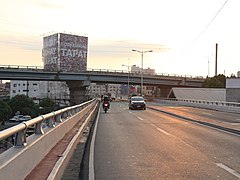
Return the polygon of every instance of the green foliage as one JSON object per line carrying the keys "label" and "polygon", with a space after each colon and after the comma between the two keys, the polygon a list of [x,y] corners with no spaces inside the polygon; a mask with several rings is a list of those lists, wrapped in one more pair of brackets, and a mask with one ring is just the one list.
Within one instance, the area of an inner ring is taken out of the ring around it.
{"label": "green foliage", "polygon": [[39,115],[38,109],[38,105],[35,104],[32,99],[31,99],[25,95],[16,95],[10,100],[9,104],[12,109],[12,110],[14,114],[19,111],[21,115],[30,115],[31,117],[35,117]]}
{"label": "green foliage", "polygon": [[12,114],[12,110],[8,104],[3,101],[0,101],[0,120],[2,123],[3,124],[5,123],[3,122],[11,118]]}
{"label": "green foliage", "polygon": [[217,75],[219,76],[215,76],[211,78],[207,77],[203,85],[204,88],[225,88],[226,86],[226,79],[225,75],[221,74]]}
{"label": "green foliage", "polygon": [[54,109],[55,104],[51,99],[47,98],[46,98],[42,100],[41,100],[39,104],[40,108],[40,114],[46,114],[51,112],[55,110]]}

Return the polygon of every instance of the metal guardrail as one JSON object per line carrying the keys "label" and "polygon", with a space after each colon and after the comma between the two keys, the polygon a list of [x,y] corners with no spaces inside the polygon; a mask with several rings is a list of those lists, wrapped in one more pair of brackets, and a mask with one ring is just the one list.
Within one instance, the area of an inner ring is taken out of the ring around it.
{"label": "metal guardrail", "polygon": [[34,127],[34,133],[37,134],[44,134],[43,125],[46,124],[46,127],[51,127],[51,128],[55,127],[56,122],[60,122],[61,123],[63,119],[64,118],[72,116],[80,111],[93,102],[95,99],[91,100],[81,104],[70,107],[65,108],[60,110],[43,115],[39,116],[35,118],[21,123],[17,125],[7,129],[0,131],[0,140],[6,139],[7,138],[13,135],[15,135],[14,141],[14,145],[17,146],[26,146],[27,144],[27,134],[26,132],[28,128],[33,127]]}
{"label": "metal guardrail", "polygon": [[182,102],[195,103],[200,104],[213,105],[220,106],[235,107],[240,107],[240,103],[235,102],[231,102],[217,101],[210,101],[204,100],[188,99],[178,99],[172,98],[168,98],[163,100],[175,101]]}
{"label": "metal guardrail", "polygon": [[[0,69],[17,69],[26,70],[41,71],[45,71],[43,66],[33,66],[15,65],[0,65]],[[149,73],[144,73],[144,76],[154,76],[171,77],[182,78],[199,79],[204,79],[204,77],[202,76],[183,75],[174,74],[162,73],[155,73],[155,75],[147,74]],[[128,74],[128,73],[129,72],[125,70],[121,70],[103,69],[98,69],[88,68],[87,71],[84,72],[89,73],[95,72],[98,73],[107,73],[111,74],[112,73],[116,74],[117,73],[124,74]],[[130,72],[129,74],[132,75],[140,75],[140,73],[136,73]]]}

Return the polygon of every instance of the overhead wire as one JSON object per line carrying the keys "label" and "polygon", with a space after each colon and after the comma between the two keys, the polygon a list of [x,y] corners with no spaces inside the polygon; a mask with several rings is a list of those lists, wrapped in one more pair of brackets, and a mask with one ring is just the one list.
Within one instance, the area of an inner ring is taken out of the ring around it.
{"label": "overhead wire", "polygon": [[217,17],[222,10],[229,0],[226,0],[220,8],[215,15],[211,20],[204,28],[200,33],[189,45],[189,47],[188,45],[184,52],[188,50],[186,49],[188,49],[192,46],[198,41],[208,28],[213,22]]}

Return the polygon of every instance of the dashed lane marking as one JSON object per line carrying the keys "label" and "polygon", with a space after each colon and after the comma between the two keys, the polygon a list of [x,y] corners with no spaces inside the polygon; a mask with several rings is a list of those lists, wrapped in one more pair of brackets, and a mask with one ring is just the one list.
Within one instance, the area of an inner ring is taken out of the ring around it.
{"label": "dashed lane marking", "polygon": [[140,120],[142,121],[145,120],[140,117],[136,117]]}
{"label": "dashed lane marking", "polygon": [[166,135],[171,136],[169,135],[172,135],[167,132],[159,128],[157,128],[157,130],[165,134]]}
{"label": "dashed lane marking", "polygon": [[231,174],[238,178],[240,178],[240,174],[233,169],[232,169],[229,167],[221,163],[216,163],[217,166],[225,170]]}
{"label": "dashed lane marking", "polygon": [[202,112],[202,114],[208,115],[212,116],[212,114],[207,112]]}

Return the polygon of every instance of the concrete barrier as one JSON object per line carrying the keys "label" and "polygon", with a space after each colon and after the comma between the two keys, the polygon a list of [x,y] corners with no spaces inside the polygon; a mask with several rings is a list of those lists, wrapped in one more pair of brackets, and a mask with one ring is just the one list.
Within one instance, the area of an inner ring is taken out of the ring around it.
{"label": "concrete barrier", "polygon": [[174,104],[187,106],[194,107],[203,108],[208,109],[221,111],[225,112],[236,113],[240,114],[240,103],[231,102],[213,101],[200,100],[192,99],[174,99],[168,98],[170,99],[161,99],[160,102],[170,103],[174,103]]}
{"label": "concrete barrier", "polygon": [[94,107],[97,101],[93,101],[93,102],[89,104],[83,109],[71,116],[67,118],[61,122],[56,123],[55,127],[50,127],[44,128],[44,134],[34,134],[28,137],[26,146],[15,146],[0,154],[0,179],[16,180],[17,179],[24,179],[33,169],[46,155],[57,143],[57,142],[63,138],[65,134],[71,130],[76,124],[80,120]]}

